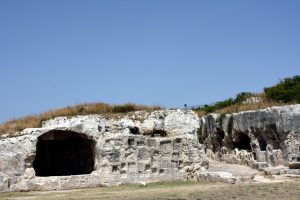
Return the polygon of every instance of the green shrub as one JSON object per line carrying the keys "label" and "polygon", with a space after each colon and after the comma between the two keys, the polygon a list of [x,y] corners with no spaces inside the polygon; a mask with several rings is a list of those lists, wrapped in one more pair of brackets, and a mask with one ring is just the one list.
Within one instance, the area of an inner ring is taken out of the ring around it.
{"label": "green shrub", "polygon": [[223,101],[216,102],[215,104],[210,105],[206,105],[203,107],[195,109],[197,110],[201,110],[206,112],[207,113],[211,113],[215,111],[229,106],[234,104],[234,99],[230,98],[228,99],[227,99]]}
{"label": "green shrub", "polygon": [[235,100],[234,99],[235,103],[240,103],[248,98],[252,96],[254,96],[254,94],[250,92],[242,92],[238,94],[237,93]]}
{"label": "green shrub", "polygon": [[206,114],[214,112],[217,110],[218,110],[231,106],[235,104],[240,103],[244,100],[245,100],[249,97],[253,96],[254,94],[250,92],[242,92],[238,94],[237,93],[236,98],[229,98],[223,101],[219,101],[213,104],[209,105],[205,105],[204,107],[197,108],[194,110],[199,111],[204,111]]}
{"label": "green shrub", "polygon": [[[283,105],[295,103],[300,103],[300,76],[296,75],[298,76],[290,77],[281,80],[277,85],[270,87],[264,88],[264,94],[260,94],[260,95],[249,92],[242,92],[236,95],[235,99],[231,98],[221,101],[220,101],[210,105],[207,105],[193,109],[198,112],[203,112],[206,114],[219,111],[226,108],[232,107],[231,110],[236,109],[232,112],[238,112],[239,108],[243,106],[241,103],[248,98],[254,96],[260,96],[264,101],[259,105],[259,109],[272,106],[278,106],[278,104],[283,104]],[[255,109],[250,105],[248,110]],[[246,110],[248,109],[243,109]]]}
{"label": "green shrub", "polygon": [[270,87],[264,88],[264,91],[267,97],[268,98],[275,101],[288,103],[289,102],[293,102],[300,103],[300,76],[296,76],[292,77],[289,77],[282,80],[276,85],[272,87]]}

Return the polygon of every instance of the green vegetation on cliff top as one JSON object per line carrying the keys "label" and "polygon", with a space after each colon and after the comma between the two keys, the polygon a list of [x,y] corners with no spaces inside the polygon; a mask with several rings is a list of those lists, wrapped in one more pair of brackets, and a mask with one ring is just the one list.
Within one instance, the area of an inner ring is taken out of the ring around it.
{"label": "green vegetation on cliff top", "polygon": [[[257,94],[249,92],[242,92],[237,94],[235,98],[231,98],[208,105],[207,105],[192,109],[195,111],[201,116],[214,112],[219,113],[230,113],[251,110],[256,110],[266,108],[266,107],[286,105],[300,103],[300,76],[295,76],[293,77],[289,77],[282,80],[277,84],[275,86],[264,88],[264,93],[260,94]],[[49,111],[41,114],[28,116],[18,119],[11,120],[1,125],[0,126],[0,135],[9,134],[9,135],[27,128],[35,128],[40,127],[43,121],[62,116],[70,116],[94,114],[102,114],[125,113],[133,111],[146,110],[157,110],[162,108],[158,106],[147,106],[128,103],[123,105],[111,105],[103,103],[90,103],[88,104],[82,104]],[[256,103],[242,103],[250,97],[255,97],[260,100]]]}
{"label": "green vegetation on cliff top", "polygon": [[[249,92],[242,92],[237,94],[235,98],[231,98],[221,101],[215,103],[210,105],[206,105],[193,109],[200,115],[205,115],[212,112],[221,113],[230,113],[243,111],[250,110],[254,110],[261,109],[273,106],[279,106],[300,103],[300,76],[295,76],[293,77],[289,77],[282,80],[277,84],[275,86],[269,87],[264,88],[264,92],[261,94],[257,94]],[[256,97],[260,101],[256,103],[244,103],[242,102],[251,97]]]}

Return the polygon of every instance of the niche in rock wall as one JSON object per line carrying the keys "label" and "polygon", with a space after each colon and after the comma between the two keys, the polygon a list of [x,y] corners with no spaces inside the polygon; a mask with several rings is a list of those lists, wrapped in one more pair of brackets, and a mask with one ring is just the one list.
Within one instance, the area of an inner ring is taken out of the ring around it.
{"label": "niche in rock wall", "polygon": [[129,127],[130,133],[135,135],[139,135],[140,134],[139,129],[138,127]]}
{"label": "niche in rock wall", "polygon": [[250,138],[246,135],[242,133],[238,132],[234,134],[236,135],[235,136],[233,142],[233,148],[236,148],[240,150],[244,150],[251,151],[251,147],[250,142],[251,142]]}
{"label": "niche in rock wall", "polygon": [[264,132],[266,138],[268,142],[268,144],[271,144],[272,145],[273,149],[280,149],[280,141],[281,143],[282,139],[280,139],[277,129],[277,128],[276,124],[271,124],[267,126],[265,131]]}
{"label": "niche in rock wall", "polygon": [[166,137],[167,136],[167,132],[163,130],[153,130],[151,134],[151,137]]}
{"label": "niche in rock wall", "polygon": [[39,137],[38,140],[36,150],[36,156],[33,163],[34,168],[37,176],[62,176],[71,175],[90,174],[94,170],[95,148],[95,142],[83,134],[78,133],[69,131],[60,131],[56,130],[47,133]]}
{"label": "niche in rock wall", "polygon": [[261,151],[266,151],[267,143],[264,138],[260,136],[258,139],[259,146]]}
{"label": "niche in rock wall", "polygon": [[251,131],[257,139],[259,144],[260,150],[262,151],[266,151],[267,145],[273,146],[271,147],[274,149],[280,149],[280,143],[285,139],[280,138],[278,133],[277,130],[276,124],[271,124],[262,129],[256,129],[252,128]]}

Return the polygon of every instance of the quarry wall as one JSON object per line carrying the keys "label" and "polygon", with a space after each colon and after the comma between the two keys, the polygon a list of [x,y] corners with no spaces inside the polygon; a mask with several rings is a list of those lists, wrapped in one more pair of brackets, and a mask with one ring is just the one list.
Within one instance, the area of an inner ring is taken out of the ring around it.
{"label": "quarry wall", "polygon": [[262,169],[268,167],[281,166],[285,166],[291,169],[300,169],[300,105],[290,105],[292,106],[275,107],[254,111],[249,111],[237,113],[221,115],[213,114],[201,118],[200,123],[200,127],[198,134],[200,142],[205,144],[207,155],[214,159],[231,163],[242,164],[250,166],[254,168]]}
{"label": "quarry wall", "polygon": [[197,131],[199,127],[199,118],[194,112],[179,110],[159,110],[161,111],[148,112],[144,111],[131,113],[127,115],[117,115],[110,117],[99,115],[69,117],[60,117],[44,122],[42,128],[26,129],[16,136],[0,139],[0,191],[52,190],[115,185],[123,183],[133,183],[184,179],[188,179],[187,173],[205,171],[208,167],[208,161],[205,155],[203,146],[197,142]]}
{"label": "quarry wall", "polygon": [[[41,128],[34,128],[26,129],[10,137],[4,137],[0,139],[0,191],[57,190],[71,189],[89,187],[117,185],[125,183],[142,183],[172,180],[185,180],[201,178],[223,180],[220,173],[210,173],[208,158],[231,163],[246,165],[258,169],[264,169],[281,166],[286,168],[286,173],[300,174],[300,105],[290,105],[292,106],[274,107],[261,110],[227,114],[211,114],[201,118],[191,110],[174,110],[144,111],[109,116],[99,115],[93,115],[69,117],[60,117],[44,122]],[[224,178],[228,182],[234,182],[233,178]]]}

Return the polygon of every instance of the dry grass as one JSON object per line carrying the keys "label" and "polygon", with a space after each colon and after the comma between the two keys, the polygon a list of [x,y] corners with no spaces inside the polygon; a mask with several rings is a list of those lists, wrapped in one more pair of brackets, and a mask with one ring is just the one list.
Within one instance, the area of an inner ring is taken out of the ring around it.
{"label": "dry grass", "polygon": [[202,110],[195,110],[193,111],[197,113],[199,117],[202,117],[208,114],[204,111]]}
{"label": "dry grass", "polygon": [[[158,106],[148,106],[133,104],[129,103],[121,105],[111,105],[103,103],[90,103],[88,104],[81,104],[55,110],[51,110],[47,112],[41,114],[28,116],[18,119],[11,120],[0,125],[0,135],[6,134],[11,135],[16,132],[20,131],[26,128],[35,128],[40,127],[43,121],[51,119],[60,116],[74,116],[78,115],[99,114],[127,113],[128,112],[142,110],[158,110],[162,108]],[[234,113],[243,111],[264,109],[268,107],[289,105],[292,104],[281,103],[268,100],[263,94],[259,96],[262,97],[262,101],[258,103],[252,104],[237,104],[215,111],[215,113]],[[199,110],[195,110],[200,117],[207,115],[206,111]]]}
{"label": "dry grass", "polygon": [[[258,103],[246,104],[239,103],[226,107],[225,108],[214,111],[214,113],[226,114],[229,113],[235,113],[244,111],[257,110],[264,109],[270,107],[279,106],[283,106],[295,104],[296,103],[288,103],[278,102],[267,99],[267,97],[263,94],[261,94],[256,96],[261,97],[262,100],[259,102]],[[204,111],[198,110],[194,111],[200,116],[198,117],[202,117],[208,114]]]}
{"label": "dry grass", "polygon": [[291,104],[275,102],[271,101],[264,100],[258,103],[252,104],[237,104],[221,109],[216,111],[216,113],[235,113],[243,111],[256,110],[264,109],[269,107],[280,106],[291,105],[292,103]]}
{"label": "dry grass", "polygon": [[135,111],[144,110],[158,110],[162,108],[158,106],[148,106],[133,104],[129,103],[121,105],[111,105],[103,103],[91,103],[89,104],[82,104],[68,107],[55,110],[51,110],[47,112],[37,115],[32,115],[28,116],[18,119],[11,120],[5,123],[0,125],[0,135],[6,134],[11,135],[16,132],[22,130],[26,128],[35,128],[40,127],[43,121],[51,119],[56,117],[63,116],[74,116],[78,115],[99,114],[124,113]]}
{"label": "dry grass", "polygon": [[133,200],[154,200],[152,199],[161,200],[198,200],[202,199],[209,200],[220,200],[235,199],[246,200],[261,199],[268,200],[279,199],[296,200],[300,199],[300,183],[299,181],[280,183],[256,184],[238,184],[234,185],[221,183],[208,183],[186,182],[178,182],[153,183],[145,187],[140,187],[136,185],[125,185],[116,187],[84,189],[69,191],[56,191],[34,192],[26,192],[4,193],[0,194],[0,199],[6,200],[19,199],[19,200],[32,199],[54,200],[79,199],[116,200],[114,199]]}

